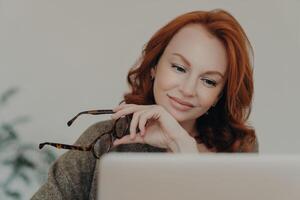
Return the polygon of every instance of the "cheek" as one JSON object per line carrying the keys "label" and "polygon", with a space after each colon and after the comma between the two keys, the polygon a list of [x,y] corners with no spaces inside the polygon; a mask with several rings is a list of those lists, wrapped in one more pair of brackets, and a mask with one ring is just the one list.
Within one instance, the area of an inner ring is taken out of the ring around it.
{"label": "cheek", "polygon": [[198,98],[199,106],[205,108],[209,108],[214,103],[218,96],[219,92],[219,90],[209,89],[211,88],[205,88],[198,92]]}
{"label": "cheek", "polygon": [[163,73],[159,74],[156,74],[154,82],[153,93],[154,91],[154,97],[157,104],[162,105],[168,104],[168,100],[167,95],[169,93],[173,90],[178,86],[178,76],[177,78],[173,75],[170,73]]}
{"label": "cheek", "polygon": [[154,89],[153,87],[154,96],[156,103],[162,105],[160,104],[164,104],[166,96],[166,95],[172,88],[172,81],[169,80],[171,79],[161,79],[157,78],[154,83]]}
{"label": "cheek", "polygon": [[174,88],[179,84],[178,77],[178,76],[170,71],[167,67],[168,66],[164,66],[164,69],[158,70],[155,77],[154,88],[157,91],[167,91]]}
{"label": "cheek", "polygon": [[171,78],[173,77],[167,76],[165,76],[169,78],[161,78],[156,80],[155,85],[156,83],[156,88],[158,88],[158,89],[166,91],[171,89],[175,87],[176,86],[178,81],[176,81],[176,79]]}

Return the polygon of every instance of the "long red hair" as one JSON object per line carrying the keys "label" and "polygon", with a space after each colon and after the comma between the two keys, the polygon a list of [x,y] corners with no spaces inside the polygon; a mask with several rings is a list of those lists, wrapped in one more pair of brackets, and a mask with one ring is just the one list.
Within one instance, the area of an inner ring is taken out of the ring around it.
{"label": "long red hair", "polygon": [[158,30],[144,47],[140,58],[129,72],[127,78],[128,83],[132,91],[124,94],[124,99],[126,103],[130,103],[147,105],[156,103],[153,94],[153,83],[150,75],[151,68],[155,67],[169,42],[180,29],[189,24],[201,24],[213,35],[219,39],[223,44],[226,50],[228,63],[227,70],[227,80],[223,90],[223,94],[216,106],[211,108],[208,115],[202,115],[197,120],[197,127],[199,134],[196,138],[198,142],[202,142],[209,148],[214,149],[218,152],[222,152],[251,151],[256,138],[254,129],[247,125],[246,122],[250,114],[253,94],[253,73],[251,59],[253,56],[253,51],[250,43],[243,29],[236,19],[226,11],[218,9],[210,11],[195,11],[183,14],[177,17]]}

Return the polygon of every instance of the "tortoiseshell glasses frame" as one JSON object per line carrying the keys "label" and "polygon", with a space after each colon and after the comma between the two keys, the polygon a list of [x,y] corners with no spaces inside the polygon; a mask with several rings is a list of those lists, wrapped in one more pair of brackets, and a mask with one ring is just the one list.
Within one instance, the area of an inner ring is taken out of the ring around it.
{"label": "tortoiseshell glasses frame", "polygon": [[[49,145],[55,147],[59,149],[66,149],[84,151],[91,151],[93,154],[95,158],[99,159],[103,153],[105,153],[109,152],[113,145],[113,141],[116,139],[120,139],[121,138],[125,135],[129,134],[129,127],[132,116],[132,114],[130,115],[126,115],[125,118],[125,124],[120,122],[121,118],[114,120],[112,128],[109,131],[105,132],[95,139],[92,143],[87,146],[80,146],[65,144],[48,142],[42,143],[39,144],[39,149],[42,149],[45,145]],[[67,123],[68,126],[71,126],[72,124],[80,115],[85,114],[99,115],[104,114],[111,114],[116,113],[112,110],[87,110],[89,111],[84,111],[79,113],[69,121]]]}

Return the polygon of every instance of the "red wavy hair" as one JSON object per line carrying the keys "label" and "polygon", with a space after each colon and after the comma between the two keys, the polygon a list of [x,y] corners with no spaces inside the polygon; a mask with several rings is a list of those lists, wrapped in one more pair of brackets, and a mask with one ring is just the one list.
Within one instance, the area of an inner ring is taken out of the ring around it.
{"label": "red wavy hair", "polygon": [[208,148],[213,149],[218,152],[231,152],[244,151],[242,152],[252,151],[256,138],[254,129],[245,124],[250,114],[253,94],[253,72],[250,58],[253,57],[253,51],[250,43],[243,29],[236,19],[230,14],[223,10],[218,9],[210,11],[195,11],[183,14],[177,17],[158,30],[144,46],[141,57],[134,65],[129,72],[127,78],[131,91],[124,94],[124,99],[126,103],[130,103],[147,105],[156,104],[153,93],[153,83],[150,76],[150,71],[158,62],[165,49],[173,37],[180,29],[189,24],[200,24],[221,41],[226,49],[228,59],[227,74],[227,80],[223,90],[223,94],[216,106],[211,108],[208,115],[202,115],[196,121],[199,134],[196,138],[198,142],[204,143]]}

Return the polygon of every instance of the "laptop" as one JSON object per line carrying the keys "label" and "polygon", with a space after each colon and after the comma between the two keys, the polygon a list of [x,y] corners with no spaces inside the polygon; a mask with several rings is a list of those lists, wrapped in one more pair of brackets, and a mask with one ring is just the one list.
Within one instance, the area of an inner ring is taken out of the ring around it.
{"label": "laptop", "polygon": [[182,154],[160,153],[109,153],[100,160],[99,170],[98,199],[103,200],[185,200],[195,199],[216,200],[300,200],[300,155],[268,155],[246,154]]}

